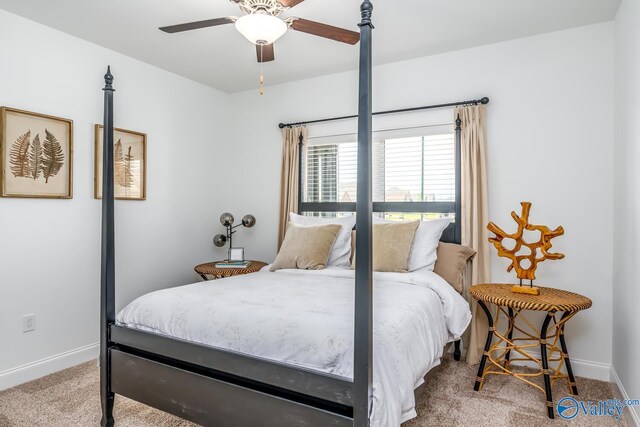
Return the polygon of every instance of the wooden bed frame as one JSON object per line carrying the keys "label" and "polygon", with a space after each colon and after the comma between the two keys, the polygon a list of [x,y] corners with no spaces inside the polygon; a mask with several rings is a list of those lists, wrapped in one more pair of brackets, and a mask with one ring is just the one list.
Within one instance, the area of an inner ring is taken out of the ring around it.
{"label": "wooden bed frame", "polygon": [[[116,393],[199,424],[231,427],[256,425],[258,419],[261,426],[368,426],[372,377],[372,289],[371,235],[373,204],[371,198],[372,84],[372,3],[368,0],[361,4],[358,138],[357,239],[355,283],[354,372],[353,381],[327,374],[231,351],[211,347],[116,325],[115,320],[115,275],[113,130],[113,77],[109,68],[105,76],[104,101],[102,235],[100,350],[100,388],[102,412],[101,426],[114,426],[113,410]],[[456,224],[448,240],[460,243],[460,169],[459,128],[458,124],[456,152]]]}

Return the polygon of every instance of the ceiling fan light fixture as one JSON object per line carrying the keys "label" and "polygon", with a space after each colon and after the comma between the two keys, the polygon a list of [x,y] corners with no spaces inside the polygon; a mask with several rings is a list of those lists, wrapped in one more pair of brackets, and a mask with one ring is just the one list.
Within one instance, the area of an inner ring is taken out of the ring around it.
{"label": "ceiling fan light fixture", "polygon": [[238,31],[253,44],[271,44],[281,37],[287,31],[288,27],[286,23],[280,18],[268,14],[260,13],[252,13],[254,14],[244,15],[236,20],[235,25]]}

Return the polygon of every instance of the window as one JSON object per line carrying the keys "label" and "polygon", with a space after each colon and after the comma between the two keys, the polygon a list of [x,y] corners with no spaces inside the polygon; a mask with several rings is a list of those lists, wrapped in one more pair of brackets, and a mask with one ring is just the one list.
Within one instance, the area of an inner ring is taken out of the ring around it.
{"label": "window", "polygon": [[[455,170],[455,136],[452,126],[439,126],[434,129],[424,128],[374,134],[373,149],[373,179],[372,186],[374,209],[381,216],[391,219],[403,220],[412,219],[429,219],[455,216],[456,177]],[[311,139],[306,151],[303,175],[303,212],[307,215],[329,217],[350,214],[354,211],[357,194],[357,144],[352,134],[341,140],[335,137]]]}

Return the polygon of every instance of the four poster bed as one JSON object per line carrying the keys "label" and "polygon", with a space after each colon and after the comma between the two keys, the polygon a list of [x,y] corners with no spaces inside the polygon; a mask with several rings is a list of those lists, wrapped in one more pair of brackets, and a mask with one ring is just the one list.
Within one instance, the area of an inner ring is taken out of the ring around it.
{"label": "four poster bed", "polygon": [[[398,273],[375,273],[376,311],[375,345],[373,326],[372,213],[385,207],[373,205],[371,196],[372,120],[371,1],[365,0],[362,4],[358,130],[357,235],[354,270],[260,272],[247,276],[230,278],[217,285],[196,284],[150,293],[131,303],[116,316],[115,307],[113,119],[113,77],[108,69],[105,79],[102,228],[100,387],[103,426],[114,426],[113,412],[115,393],[203,425],[228,426],[344,426],[397,425],[414,416],[414,397],[397,389],[414,391],[428,371],[439,363],[443,346],[459,337],[469,323],[468,306],[461,308],[460,297],[442,278],[431,272],[411,272],[398,279]],[[460,123],[456,129],[456,218],[460,218]],[[459,219],[443,235],[442,241],[460,244],[460,223]],[[324,295],[335,295],[332,301],[311,293],[320,286],[328,289]]]}

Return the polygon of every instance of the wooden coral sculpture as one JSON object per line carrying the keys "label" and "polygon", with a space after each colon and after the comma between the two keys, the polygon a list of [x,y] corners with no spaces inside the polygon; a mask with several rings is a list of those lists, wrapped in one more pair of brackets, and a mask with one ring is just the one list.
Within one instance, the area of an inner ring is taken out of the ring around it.
{"label": "wooden coral sculpture", "polygon": [[[521,217],[514,212],[510,213],[512,217],[518,225],[517,231],[512,234],[508,234],[491,221],[487,227],[489,231],[496,235],[488,239],[494,246],[497,250],[499,256],[508,258],[512,261],[507,270],[509,272],[515,268],[518,278],[522,280],[534,280],[538,263],[542,262],[548,259],[553,260],[563,259],[565,255],[560,253],[549,253],[552,246],[551,239],[564,234],[564,229],[560,226],[553,230],[546,226],[542,225],[529,224],[529,215],[532,203],[528,202],[521,202],[522,210]],[[523,237],[524,230],[537,231],[540,233],[540,238],[537,242],[533,243],[525,241]],[[503,239],[514,239],[515,245],[513,249],[506,249],[503,245]],[[527,268],[523,268],[522,263],[526,259],[529,264]],[[518,254],[523,248],[524,248],[524,254]]]}

